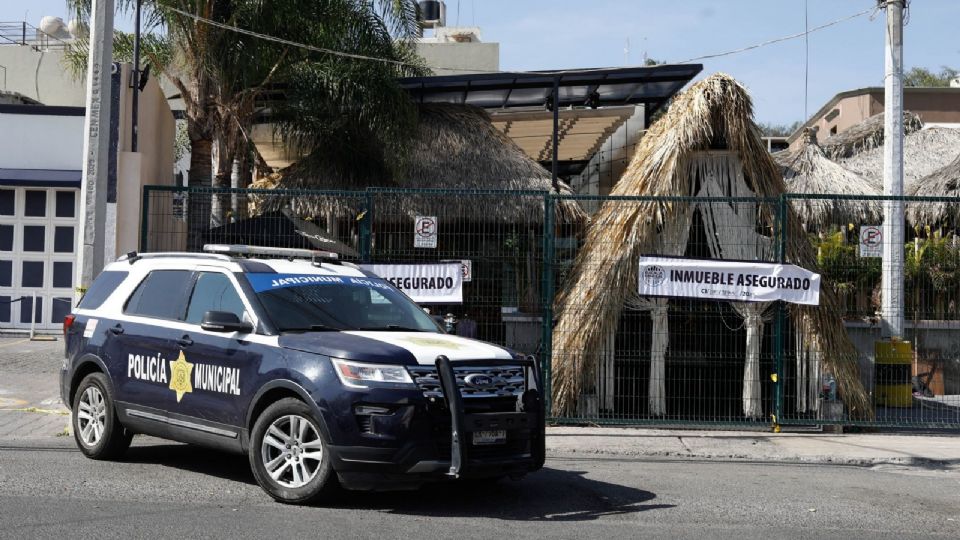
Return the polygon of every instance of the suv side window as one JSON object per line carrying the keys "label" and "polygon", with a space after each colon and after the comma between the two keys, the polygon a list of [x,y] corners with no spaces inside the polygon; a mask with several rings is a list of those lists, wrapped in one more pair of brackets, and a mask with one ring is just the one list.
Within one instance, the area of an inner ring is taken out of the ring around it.
{"label": "suv side window", "polygon": [[246,310],[243,303],[233,284],[225,274],[214,272],[204,272],[199,274],[190,299],[186,317],[186,322],[199,325],[206,311],[221,311],[235,313],[242,321]]}
{"label": "suv side window", "polygon": [[127,303],[125,313],[134,315],[173,320],[181,320],[185,311],[183,291],[191,276],[191,272],[186,270],[157,270],[149,273],[133,293]]}

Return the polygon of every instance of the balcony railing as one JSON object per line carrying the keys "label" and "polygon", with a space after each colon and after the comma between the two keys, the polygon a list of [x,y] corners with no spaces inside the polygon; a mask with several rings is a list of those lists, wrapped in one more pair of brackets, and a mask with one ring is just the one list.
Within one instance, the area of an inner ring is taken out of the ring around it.
{"label": "balcony railing", "polygon": [[36,50],[61,50],[70,47],[70,42],[45,32],[24,21],[0,21],[0,45],[11,45],[28,46]]}

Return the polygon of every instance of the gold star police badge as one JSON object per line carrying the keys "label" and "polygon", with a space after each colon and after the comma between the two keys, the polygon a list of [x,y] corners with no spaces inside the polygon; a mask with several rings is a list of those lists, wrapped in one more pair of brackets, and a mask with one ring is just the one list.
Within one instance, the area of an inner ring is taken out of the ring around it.
{"label": "gold star police badge", "polygon": [[194,364],[187,361],[182,350],[177,360],[170,363],[171,369],[171,379],[169,388],[175,391],[177,396],[177,402],[180,402],[184,394],[192,392],[191,375]]}

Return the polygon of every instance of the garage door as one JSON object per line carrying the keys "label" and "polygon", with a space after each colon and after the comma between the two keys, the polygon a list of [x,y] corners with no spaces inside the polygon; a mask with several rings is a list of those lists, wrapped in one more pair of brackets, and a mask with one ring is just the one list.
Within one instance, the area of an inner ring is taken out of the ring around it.
{"label": "garage door", "polygon": [[33,318],[38,329],[55,329],[61,327],[64,316],[71,311],[77,243],[79,193],[78,189],[0,187],[0,329],[28,329]]}

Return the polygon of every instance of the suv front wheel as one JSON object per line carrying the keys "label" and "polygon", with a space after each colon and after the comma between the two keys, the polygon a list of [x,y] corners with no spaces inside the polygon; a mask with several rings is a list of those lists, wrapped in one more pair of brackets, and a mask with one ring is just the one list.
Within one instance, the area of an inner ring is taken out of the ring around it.
{"label": "suv front wheel", "polygon": [[257,418],[252,432],[248,451],[251,467],[258,484],[278,502],[299,504],[316,500],[335,488],[336,483],[326,442],[319,427],[320,423],[311,409],[302,401],[292,398],[285,398],[271,405]]}

